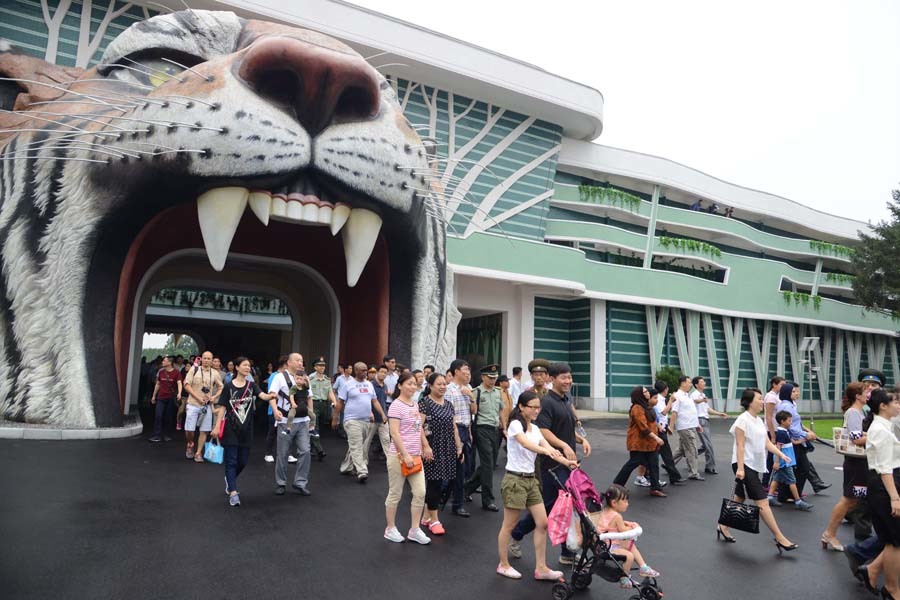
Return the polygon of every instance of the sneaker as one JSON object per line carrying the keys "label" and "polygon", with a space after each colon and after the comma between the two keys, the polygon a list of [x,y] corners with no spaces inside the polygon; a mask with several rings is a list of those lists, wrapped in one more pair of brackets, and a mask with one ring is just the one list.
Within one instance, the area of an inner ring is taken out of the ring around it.
{"label": "sneaker", "polygon": [[164,441],[167,442],[172,441],[173,438],[167,435],[164,435],[163,438]]}
{"label": "sneaker", "polygon": [[501,575],[508,578],[515,579],[521,579],[522,575],[517,570],[510,566],[505,568],[500,565],[498,565],[496,572]]}
{"label": "sneaker", "polygon": [[413,541],[423,545],[429,544],[432,540],[421,530],[422,529],[418,527],[410,530],[407,537],[411,541]]}
{"label": "sneaker", "polygon": [[660,487],[666,487],[668,484],[668,482],[664,480],[661,480],[659,481]]}
{"label": "sneaker", "polygon": [[561,555],[558,562],[562,565],[572,565],[575,563],[575,559],[574,555]]}
{"label": "sneaker", "polygon": [[396,527],[386,528],[384,534],[384,538],[392,542],[401,543],[405,540]]}
{"label": "sneaker", "polygon": [[160,437],[155,435],[148,440],[153,443],[157,443],[162,441]]}
{"label": "sneaker", "polygon": [[517,559],[522,557],[521,542],[511,538],[508,548],[508,553],[511,558],[515,558]]}
{"label": "sneaker", "polygon": [[809,511],[813,509],[813,505],[812,505],[802,499],[795,501],[795,508],[799,510],[805,511]]}
{"label": "sneaker", "polygon": [[192,448],[187,448],[185,452],[185,458],[189,460],[191,460],[194,458],[194,454]]}
{"label": "sneaker", "polygon": [[650,487],[651,485],[649,479],[644,476],[637,476],[634,481],[634,485],[642,487]]}
{"label": "sneaker", "polygon": [[690,475],[687,479],[698,481],[706,481],[704,480],[706,479],[698,474],[696,475]]}
{"label": "sneaker", "polygon": [[229,496],[229,505],[233,507],[236,507],[241,505],[239,494],[236,493]]}
{"label": "sneaker", "polygon": [[368,475],[366,474],[359,474],[357,478],[358,483],[362,484],[366,484],[368,479]]}
{"label": "sneaker", "polygon": [[275,458],[271,455],[265,455],[264,460],[267,463],[273,463],[275,462]]}
{"label": "sneaker", "polygon": [[291,455],[289,455],[288,459],[288,463],[292,463],[291,464],[298,462],[298,460],[295,456]]}
{"label": "sneaker", "polygon": [[774,507],[783,506],[783,503],[778,500],[776,496],[769,495],[768,497],[768,501],[769,505]]}

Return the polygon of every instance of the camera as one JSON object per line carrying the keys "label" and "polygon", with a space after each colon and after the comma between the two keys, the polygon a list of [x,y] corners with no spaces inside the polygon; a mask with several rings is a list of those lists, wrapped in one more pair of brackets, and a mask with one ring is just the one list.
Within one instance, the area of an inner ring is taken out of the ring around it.
{"label": "camera", "polygon": [[202,393],[205,394],[209,394],[210,392],[210,388],[207,386],[203,386],[201,389]]}

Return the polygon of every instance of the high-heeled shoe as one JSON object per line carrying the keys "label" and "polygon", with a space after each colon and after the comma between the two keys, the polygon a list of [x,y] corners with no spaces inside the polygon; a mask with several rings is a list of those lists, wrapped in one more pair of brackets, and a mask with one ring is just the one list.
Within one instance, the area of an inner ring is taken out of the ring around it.
{"label": "high-heeled shoe", "polygon": [[868,592],[874,596],[880,596],[880,591],[873,586],[870,581],[868,570],[867,566],[864,565],[857,568],[855,575],[858,580],[862,583]]}
{"label": "high-heeled shoe", "polygon": [[821,538],[822,548],[823,550],[827,549],[828,550],[839,552],[843,552],[844,548],[837,539],[823,534]]}
{"label": "high-heeled shoe", "polygon": [[718,525],[716,529],[717,533],[717,540],[722,540],[728,543],[736,543],[736,537],[726,535]]}
{"label": "high-heeled shoe", "polygon": [[779,542],[775,538],[774,542],[777,548],[780,556],[784,552],[788,552],[798,549],[799,545],[795,543],[788,545],[784,545]]}

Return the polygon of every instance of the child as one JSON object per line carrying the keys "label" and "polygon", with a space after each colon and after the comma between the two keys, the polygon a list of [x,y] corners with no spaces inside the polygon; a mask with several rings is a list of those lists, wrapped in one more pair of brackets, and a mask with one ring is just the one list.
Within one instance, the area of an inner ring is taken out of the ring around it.
{"label": "child", "polygon": [[[614,483],[603,495],[605,507],[598,513],[591,513],[591,518],[599,533],[620,532],[628,531],[637,527],[637,523],[626,521],[622,518],[622,513],[627,510],[629,501],[629,493],[627,489]],[[642,577],[657,577],[661,574],[654,570],[645,562],[636,545],[634,540],[610,540],[610,553],[624,560],[622,567],[626,574],[630,572],[632,564],[636,561],[639,567],[639,572]],[[619,580],[620,588],[632,588],[633,584],[631,578],[624,574]]]}
{"label": "child", "polygon": [[801,499],[797,488],[793,465],[796,459],[789,431],[792,420],[791,414],[786,411],[778,411],[775,416],[778,426],[775,433],[775,443],[791,460],[790,464],[782,464],[778,456],[773,456],[773,474],[768,497],[768,501],[771,506],[780,506],[783,504],[777,500],[779,483],[788,485],[794,500],[795,507],[799,510],[810,511],[814,506]]}

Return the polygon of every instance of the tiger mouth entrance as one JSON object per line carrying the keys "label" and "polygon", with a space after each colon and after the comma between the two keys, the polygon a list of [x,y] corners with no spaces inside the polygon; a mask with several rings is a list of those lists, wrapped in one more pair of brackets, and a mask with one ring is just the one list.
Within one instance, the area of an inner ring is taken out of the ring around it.
{"label": "tiger mouth entrance", "polygon": [[[306,228],[284,223],[270,223],[266,229],[251,215],[241,220],[223,271],[215,271],[211,266],[197,226],[196,206],[180,205],[164,211],[149,221],[130,242],[119,279],[113,330],[121,414],[130,413],[139,403],[142,340],[144,331],[179,331],[187,333],[225,362],[239,355],[251,356],[261,369],[285,352],[298,351],[308,360],[323,354],[330,370],[343,360],[373,360],[388,351],[390,276],[386,241],[379,237],[368,266],[354,289],[347,286],[341,244],[324,228]],[[251,306],[246,315],[241,315],[240,303]]]}

